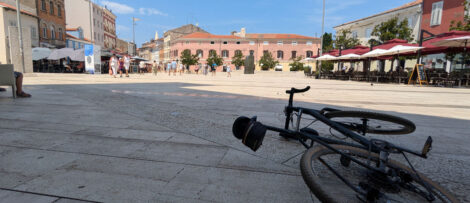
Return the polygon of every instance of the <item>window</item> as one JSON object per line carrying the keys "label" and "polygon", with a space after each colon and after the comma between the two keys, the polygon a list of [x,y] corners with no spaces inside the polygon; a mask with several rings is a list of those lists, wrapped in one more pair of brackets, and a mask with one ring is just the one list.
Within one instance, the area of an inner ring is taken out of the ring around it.
{"label": "window", "polygon": [[51,26],[51,38],[53,41],[56,37],[55,32],[55,27],[53,26]]}
{"label": "window", "polygon": [[358,35],[357,36],[357,31],[352,31],[352,38],[357,39]]}
{"label": "window", "polygon": [[263,45],[269,45],[269,41],[265,41],[264,40]]}
{"label": "window", "polygon": [[57,10],[59,18],[60,17],[62,16],[62,13],[60,5],[57,5]]}
{"label": "window", "polygon": [[242,51],[240,50],[236,50],[235,53],[235,55],[241,55],[242,53]]}
{"label": "window", "polygon": [[210,50],[209,53],[209,55],[216,55],[217,54],[215,50]]}
{"label": "window", "polygon": [[59,38],[58,36],[59,40],[63,40],[63,33],[62,28],[59,28],[59,34],[58,32],[59,36]]}
{"label": "window", "polygon": [[436,2],[432,4],[431,22],[430,25],[432,26],[439,25],[441,24],[442,14],[443,5],[443,1],[439,1],[441,2]]}
{"label": "window", "polygon": [[46,11],[46,1],[45,0],[41,0],[41,9],[44,11]]}
{"label": "window", "polygon": [[264,50],[263,53],[263,55],[266,55],[270,52],[268,50]]}
{"label": "window", "polygon": [[255,41],[250,41],[249,44],[251,45],[255,45]]}
{"label": "window", "polygon": [[241,42],[239,41],[237,41],[236,44],[241,44]]}
{"label": "window", "polygon": [[222,53],[222,57],[224,58],[228,58],[229,56],[229,51],[227,50],[223,50]]}
{"label": "window", "polygon": [[298,45],[298,42],[296,41],[292,41],[292,45],[294,46]]}
{"label": "window", "polygon": [[196,51],[196,55],[200,58],[204,57],[203,56],[203,50],[200,50],[200,49]]}
{"label": "window", "polygon": [[31,37],[34,39],[38,38],[37,37],[37,32],[35,27],[33,26],[31,26]]}
{"label": "window", "polygon": [[47,39],[47,25],[45,24],[43,24],[43,26],[42,30],[43,34],[42,35],[44,39]]}
{"label": "window", "polygon": [[50,1],[50,14],[53,15],[54,15],[54,5],[52,1]]}
{"label": "window", "polygon": [[188,41],[184,42],[187,44],[190,44],[190,42]]}
{"label": "window", "polygon": [[223,44],[228,44],[228,42],[226,41],[224,41]]}
{"label": "window", "polygon": [[309,46],[313,44],[312,41],[307,41],[306,45],[308,45]]}
{"label": "window", "polygon": [[371,37],[372,29],[371,28],[367,28],[365,31],[365,34],[366,38],[370,38]]}
{"label": "window", "polygon": [[307,51],[306,54],[307,59],[308,58],[312,58],[313,56],[313,51]]}
{"label": "window", "polygon": [[284,55],[283,51],[279,50],[278,52],[277,50],[277,58],[279,59],[283,59]]}
{"label": "window", "polygon": [[411,16],[409,17],[408,18],[408,25],[411,29],[413,26],[413,17]]}
{"label": "window", "polygon": [[176,57],[178,57],[178,50],[174,50],[173,56]]}
{"label": "window", "polygon": [[292,59],[295,59],[297,56],[297,51],[292,51]]}
{"label": "window", "polygon": [[278,44],[279,45],[283,45],[283,41],[278,41],[277,45]]}
{"label": "window", "polygon": [[210,44],[215,44],[215,42],[213,41],[211,41]]}
{"label": "window", "polygon": [[254,54],[254,50],[250,50],[250,55],[253,56]]}

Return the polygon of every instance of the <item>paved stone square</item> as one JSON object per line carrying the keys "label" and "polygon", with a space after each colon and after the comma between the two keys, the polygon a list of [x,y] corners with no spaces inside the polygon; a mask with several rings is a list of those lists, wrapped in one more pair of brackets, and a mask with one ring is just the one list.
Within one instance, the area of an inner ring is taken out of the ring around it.
{"label": "paved stone square", "polygon": [[[301,88],[310,85],[313,90],[295,96],[295,104],[313,108],[321,108],[327,106],[345,109],[375,110],[408,118],[416,123],[418,129],[412,135],[396,136],[376,136],[411,148],[420,149],[429,135],[434,137],[434,147],[428,160],[413,158],[416,168],[449,189],[464,202],[470,202],[470,177],[468,173],[470,169],[470,89],[425,87],[385,84],[375,84],[344,81],[316,80],[304,77],[302,73],[264,72],[246,76],[235,71],[231,79],[221,72],[215,77],[198,75],[170,76],[165,74],[153,75],[133,75],[129,78],[111,78],[107,75],[35,74],[25,78],[25,90],[34,96],[29,99],[13,99],[10,92],[0,93],[0,202],[225,202],[311,202],[315,200],[302,180],[299,169],[299,159],[305,149],[298,143],[282,139],[274,133],[268,132],[263,145],[258,152],[252,152],[232,136],[231,127],[234,119],[241,115],[252,116],[257,115],[260,122],[272,125],[283,126],[283,108],[287,103],[286,89],[293,87]],[[323,126],[318,126],[320,133],[328,135],[328,129]]]}

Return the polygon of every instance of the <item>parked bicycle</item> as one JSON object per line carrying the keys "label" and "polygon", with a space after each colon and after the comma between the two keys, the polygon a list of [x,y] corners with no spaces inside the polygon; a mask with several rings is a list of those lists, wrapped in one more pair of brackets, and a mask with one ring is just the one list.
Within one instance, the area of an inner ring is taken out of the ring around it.
{"label": "parked bicycle", "polygon": [[[283,109],[286,117],[284,128],[281,128],[265,125],[257,121],[257,117],[250,118],[242,116],[236,119],[233,125],[233,133],[235,137],[242,140],[243,144],[256,152],[261,145],[267,130],[278,132],[280,136],[298,141],[307,148],[301,159],[300,166],[302,176],[305,182],[317,198],[323,202],[458,202],[458,201],[451,193],[416,170],[406,154],[414,155],[425,159],[432,147],[432,137],[428,138],[420,152],[395,145],[384,140],[376,139],[369,139],[364,136],[368,133],[375,134],[395,135],[413,133],[416,127],[412,121],[398,117],[380,113],[356,111],[345,111],[329,108],[318,110],[293,106],[293,94],[307,92],[310,87],[301,90],[293,88],[285,92],[290,95],[288,105]],[[330,132],[337,131],[346,138],[351,138],[351,142],[337,136],[330,137],[321,135],[314,129],[309,127],[316,122],[322,122],[330,127]],[[390,159],[390,154],[401,154],[408,165]],[[308,116],[312,118],[310,124],[305,127],[301,128],[302,119]]]}

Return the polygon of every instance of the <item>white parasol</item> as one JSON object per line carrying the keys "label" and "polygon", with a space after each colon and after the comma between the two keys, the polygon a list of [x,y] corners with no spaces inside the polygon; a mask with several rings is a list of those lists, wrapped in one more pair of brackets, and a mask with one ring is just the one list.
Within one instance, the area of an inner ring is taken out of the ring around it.
{"label": "white parasol", "polygon": [[340,56],[336,59],[344,59],[346,60],[359,59],[361,58],[361,56],[356,54],[350,53],[352,54],[342,55],[344,56]]}
{"label": "white parasol", "polygon": [[63,48],[61,49],[57,49],[53,51],[52,52],[47,59],[50,60],[57,60],[72,56],[74,52],[75,51],[71,48]]}
{"label": "white parasol", "polygon": [[387,52],[387,50],[381,49],[376,49],[374,50],[369,52],[362,55],[361,54],[361,58],[371,58],[381,56],[386,52]]}
{"label": "white parasol", "polygon": [[41,60],[47,58],[51,53],[52,52],[51,49],[47,48],[37,47],[32,49],[32,60],[37,61],[37,60]]}
{"label": "white parasol", "polygon": [[423,47],[411,46],[397,45],[390,49],[385,52],[384,55],[398,55],[406,53],[415,52],[419,50],[425,48]]}
{"label": "white parasol", "polygon": [[78,49],[80,50],[75,50],[73,53],[73,55],[69,56],[71,60],[76,61],[81,61],[81,62],[85,61],[85,56],[84,49]]}
{"label": "white parasol", "polygon": [[327,54],[325,55],[324,55],[316,59],[316,60],[321,61],[322,61],[337,60],[338,58]]}

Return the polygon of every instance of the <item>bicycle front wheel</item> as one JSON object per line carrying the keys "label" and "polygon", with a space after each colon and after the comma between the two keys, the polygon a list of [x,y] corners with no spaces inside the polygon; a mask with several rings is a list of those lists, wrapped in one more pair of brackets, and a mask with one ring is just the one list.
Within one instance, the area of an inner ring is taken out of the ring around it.
{"label": "bicycle front wheel", "polygon": [[351,130],[360,131],[367,133],[376,134],[394,135],[403,134],[409,134],[415,131],[416,127],[414,123],[406,119],[391,115],[373,112],[353,111],[333,111],[325,114],[325,118],[326,117],[338,123]]}
{"label": "bicycle front wheel", "polygon": [[[301,173],[305,182],[318,199],[323,202],[362,202],[367,201],[367,195],[356,192],[352,187],[359,188],[363,191],[367,188],[371,188],[384,194],[371,202],[429,202],[426,198],[417,191],[426,192],[425,184],[431,190],[436,200],[432,202],[458,202],[458,200],[449,192],[420,173],[416,174],[408,167],[402,164],[392,160],[388,160],[388,167],[394,171],[399,172],[408,179],[405,183],[390,184],[388,175],[375,174],[370,170],[326,148],[322,146],[320,147],[310,148],[302,157],[300,164]],[[348,146],[338,145],[331,145],[336,149],[366,164],[370,162],[370,166],[375,166],[379,161],[379,155],[362,149]],[[349,182],[350,186],[346,184],[331,170],[327,167],[334,169],[336,173]]]}

